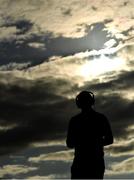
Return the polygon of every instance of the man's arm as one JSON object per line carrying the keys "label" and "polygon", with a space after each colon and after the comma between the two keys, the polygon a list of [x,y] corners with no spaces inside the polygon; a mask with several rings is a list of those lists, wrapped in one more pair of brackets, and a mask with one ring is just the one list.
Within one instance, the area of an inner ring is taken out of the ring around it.
{"label": "man's arm", "polygon": [[107,118],[104,116],[104,131],[103,142],[103,146],[105,146],[109,145],[113,143],[113,136],[110,124]]}
{"label": "man's arm", "polygon": [[74,134],[73,129],[73,127],[72,118],[69,123],[68,129],[66,142],[67,146],[67,147],[72,148],[74,148],[74,137],[73,132]]}

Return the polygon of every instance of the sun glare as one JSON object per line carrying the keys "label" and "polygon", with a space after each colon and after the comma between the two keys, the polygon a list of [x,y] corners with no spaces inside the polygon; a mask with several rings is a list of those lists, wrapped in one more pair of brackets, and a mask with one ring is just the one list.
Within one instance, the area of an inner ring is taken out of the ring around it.
{"label": "sun glare", "polygon": [[86,80],[86,78],[88,79],[89,77],[94,78],[98,76],[104,75],[105,73],[113,71],[118,71],[124,68],[125,62],[125,60],[115,57],[117,58],[110,58],[103,55],[100,56],[102,57],[94,59],[89,61],[87,61],[82,65],[81,66],[79,70],[80,75],[84,77]]}

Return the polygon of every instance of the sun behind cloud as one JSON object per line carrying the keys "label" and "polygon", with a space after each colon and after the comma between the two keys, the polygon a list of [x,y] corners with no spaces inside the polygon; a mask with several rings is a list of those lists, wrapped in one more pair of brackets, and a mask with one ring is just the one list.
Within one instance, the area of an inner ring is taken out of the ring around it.
{"label": "sun behind cloud", "polygon": [[117,57],[111,58],[104,56],[106,55],[102,55],[98,58],[96,58],[92,60],[87,61],[82,65],[81,66],[79,69],[79,71],[80,75],[84,77],[85,79],[89,80],[89,78],[96,78],[110,72],[115,71],[117,72],[124,68],[126,65],[126,64],[125,60]]}

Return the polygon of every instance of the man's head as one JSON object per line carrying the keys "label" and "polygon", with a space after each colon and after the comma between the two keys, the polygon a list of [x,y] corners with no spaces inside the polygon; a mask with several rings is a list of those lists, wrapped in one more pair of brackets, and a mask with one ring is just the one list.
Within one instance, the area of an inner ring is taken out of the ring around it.
{"label": "man's head", "polygon": [[85,109],[91,108],[92,104],[93,106],[95,102],[94,95],[92,92],[87,91],[83,91],[79,93],[76,97],[76,106],[77,104],[78,108]]}

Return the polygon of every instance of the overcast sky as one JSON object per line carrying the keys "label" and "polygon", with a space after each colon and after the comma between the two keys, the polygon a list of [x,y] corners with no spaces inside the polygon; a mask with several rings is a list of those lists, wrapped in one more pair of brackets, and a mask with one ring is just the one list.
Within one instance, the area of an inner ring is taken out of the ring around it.
{"label": "overcast sky", "polygon": [[134,115],[134,56],[134,0],[117,0],[113,1],[107,0],[71,0],[67,1],[61,0],[0,0],[0,143],[0,178],[25,178],[29,179],[40,178],[70,178],[70,167],[73,156],[73,151],[66,148],[65,141],[68,123],[71,117],[80,111],[75,106],[74,98],[80,91],[85,90],[93,91],[96,99],[95,109],[105,114],[108,118],[112,127],[115,139],[115,143],[105,149],[106,171],[105,178],[134,178],[134,127],[133,123]]}

